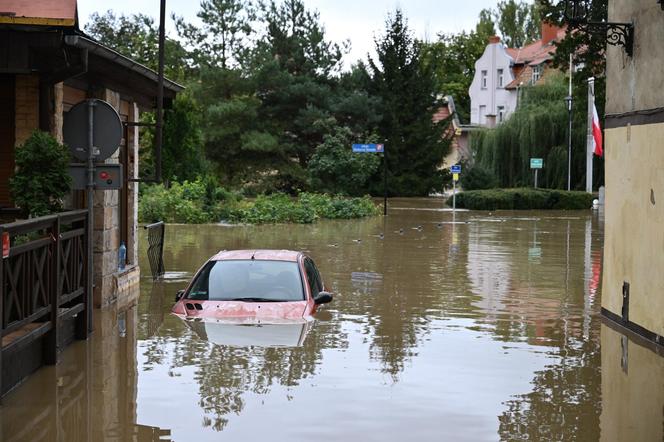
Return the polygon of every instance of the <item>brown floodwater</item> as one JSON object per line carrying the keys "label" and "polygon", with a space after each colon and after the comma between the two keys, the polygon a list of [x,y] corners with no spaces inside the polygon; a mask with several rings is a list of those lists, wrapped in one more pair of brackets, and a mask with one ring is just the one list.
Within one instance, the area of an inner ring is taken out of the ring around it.
{"label": "brown floodwater", "polygon": [[[450,212],[436,199],[393,199],[389,217],[347,221],[321,221],[313,225],[224,226],[220,225],[167,225],[165,256],[166,280],[152,284],[143,246],[141,294],[137,306],[96,313],[94,336],[65,349],[57,366],[43,368],[4,398],[0,411],[1,441],[131,441],[306,440],[420,441],[567,440],[664,441],[664,357],[601,322],[600,307],[603,220],[599,212]],[[308,251],[336,297],[310,322],[257,327],[191,323],[168,314],[176,291],[185,286],[198,267],[218,249],[283,248]]]}

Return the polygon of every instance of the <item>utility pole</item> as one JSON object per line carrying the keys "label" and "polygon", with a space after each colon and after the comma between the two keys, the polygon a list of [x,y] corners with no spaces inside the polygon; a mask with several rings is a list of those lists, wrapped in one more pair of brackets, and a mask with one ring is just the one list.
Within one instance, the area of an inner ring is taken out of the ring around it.
{"label": "utility pole", "polygon": [[155,158],[155,178],[157,182],[162,182],[162,150],[163,128],[163,95],[164,73],[164,55],[165,33],[165,20],[166,0],[160,0],[160,20],[158,40],[158,78],[157,101],[156,126],[155,145],[156,145]]}

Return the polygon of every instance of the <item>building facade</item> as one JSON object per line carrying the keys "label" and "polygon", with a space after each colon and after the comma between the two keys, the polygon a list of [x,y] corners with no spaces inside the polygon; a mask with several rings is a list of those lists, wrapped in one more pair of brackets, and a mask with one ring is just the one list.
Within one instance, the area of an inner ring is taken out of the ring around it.
{"label": "building facade", "polygon": [[521,48],[507,48],[497,36],[491,37],[482,56],[475,62],[475,74],[469,90],[471,101],[471,124],[491,128],[505,121],[518,105],[519,91],[521,87],[540,84],[545,81],[546,76],[553,72],[552,63],[556,48],[554,43],[565,37],[565,30],[543,22],[541,30],[542,38]]}
{"label": "building facade", "polygon": [[517,102],[515,93],[505,87],[515,79],[512,69],[514,61],[508,52],[506,47],[502,44],[499,37],[495,36],[490,39],[483,54],[475,63],[475,74],[469,92],[471,100],[471,124],[489,127],[493,127],[503,121],[509,114],[515,110]]}
{"label": "building facade", "polygon": [[[68,111],[76,104],[90,98],[102,99],[114,107],[123,122],[124,133],[119,149],[105,162],[123,164],[124,178],[121,190],[94,191],[94,303],[99,308],[114,302],[131,285],[137,284],[139,275],[137,231],[138,173],[139,122],[141,110],[150,110],[155,106],[157,93],[157,73],[89,38],[78,29],[75,0],[68,0],[23,2],[18,0],[8,0],[2,3],[3,13],[0,17],[0,208],[6,215],[12,213],[13,205],[9,191],[9,180],[14,170],[14,150],[28,139],[34,130],[40,130],[51,133],[59,142],[63,142],[63,121]],[[68,202],[68,209],[85,208],[84,191],[74,191]],[[166,79],[164,95],[169,102],[184,88]],[[118,273],[118,248],[123,241],[127,248],[127,269]]]}
{"label": "building facade", "polygon": [[607,19],[611,22],[634,23],[634,46],[631,58],[622,47],[607,46],[607,67],[605,141],[605,177],[606,182],[604,272],[603,279],[602,312],[608,318],[663,346],[664,343],[664,274],[661,270],[664,266],[664,150],[661,143],[664,137],[664,76],[661,67],[664,56],[664,46],[660,43],[664,37],[664,6],[649,0],[610,0]]}

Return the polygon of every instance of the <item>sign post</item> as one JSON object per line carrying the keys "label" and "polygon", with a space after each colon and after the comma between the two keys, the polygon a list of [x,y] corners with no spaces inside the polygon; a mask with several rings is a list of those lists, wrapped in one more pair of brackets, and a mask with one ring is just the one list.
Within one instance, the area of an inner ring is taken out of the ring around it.
{"label": "sign post", "polygon": [[121,167],[107,166],[101,166],[97,177],[97,170],[99,164],[112,155],[119,147],[122,137],[122,122],[116,110],[107,102],[97,99],[88,99],[72,107],[65,117],[63,125],[63,138],[73,157],[86,162],[69,168],[74,178],[75,188],[86,190],[88,217],[86,229],[87,240],[86,245],[86,262],[87,270],[86,291],[87,329],[88,333],[92,332],[93,323],[92,319],[93,303],[92,293],[94,280],[93,251],[94,216],[94,192],[98,185],[100,190],[118,189],[121,184]]}
{"label": "sign post", "polygon": [[384,186],[384,215],[387,216],[387,165],[386,150],[384,144],[352,144],[352,151],[355,153],[383,153],[383,164]]}
{"label": "sign post", "polygon": [[461,165],[456,164],[458,165],[455,165],[451,166],[450,170],[453,175],[453,212],[455,212],[456,204],[456,183],[459,179],[459,176],[461,172]]}
{"label": "sign post", "polygon": [[541,158],[531,158],[530,161],[530,168],[535,170],[534,174],[535,172],[534,179],[534,188],[538,188],[538,170],[543,168],[543,159]]}

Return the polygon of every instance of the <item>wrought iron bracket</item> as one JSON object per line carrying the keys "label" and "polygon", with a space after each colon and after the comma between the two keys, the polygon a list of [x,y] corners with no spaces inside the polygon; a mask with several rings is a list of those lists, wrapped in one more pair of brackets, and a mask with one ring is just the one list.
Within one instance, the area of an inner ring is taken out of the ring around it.
{"label": "wrought iron bracket", "polygon": [[600,22],[589,22],[585,23],[579,23],[576,27],[581,30],[593,34],[605,33],[607,44],[614,46],[620,46],[624,47],[626,54],[631,57],[633,55],[634,33],[634,25],[630,23]]}
{"label": "wrought iron bracket", "polygon": [[[633,56],[634,34],[634,23],[598,22],[594,22],[587,20],[591,15],[589,0],[564,0],[564,15],[565,19],[569,24],[571,29],[577,29],[588,34],[599,35],[603,34],[607,44],[615,46],[622,46],[629,57]],[[658,0],[658,2],[664,10],[664,0]]]}

